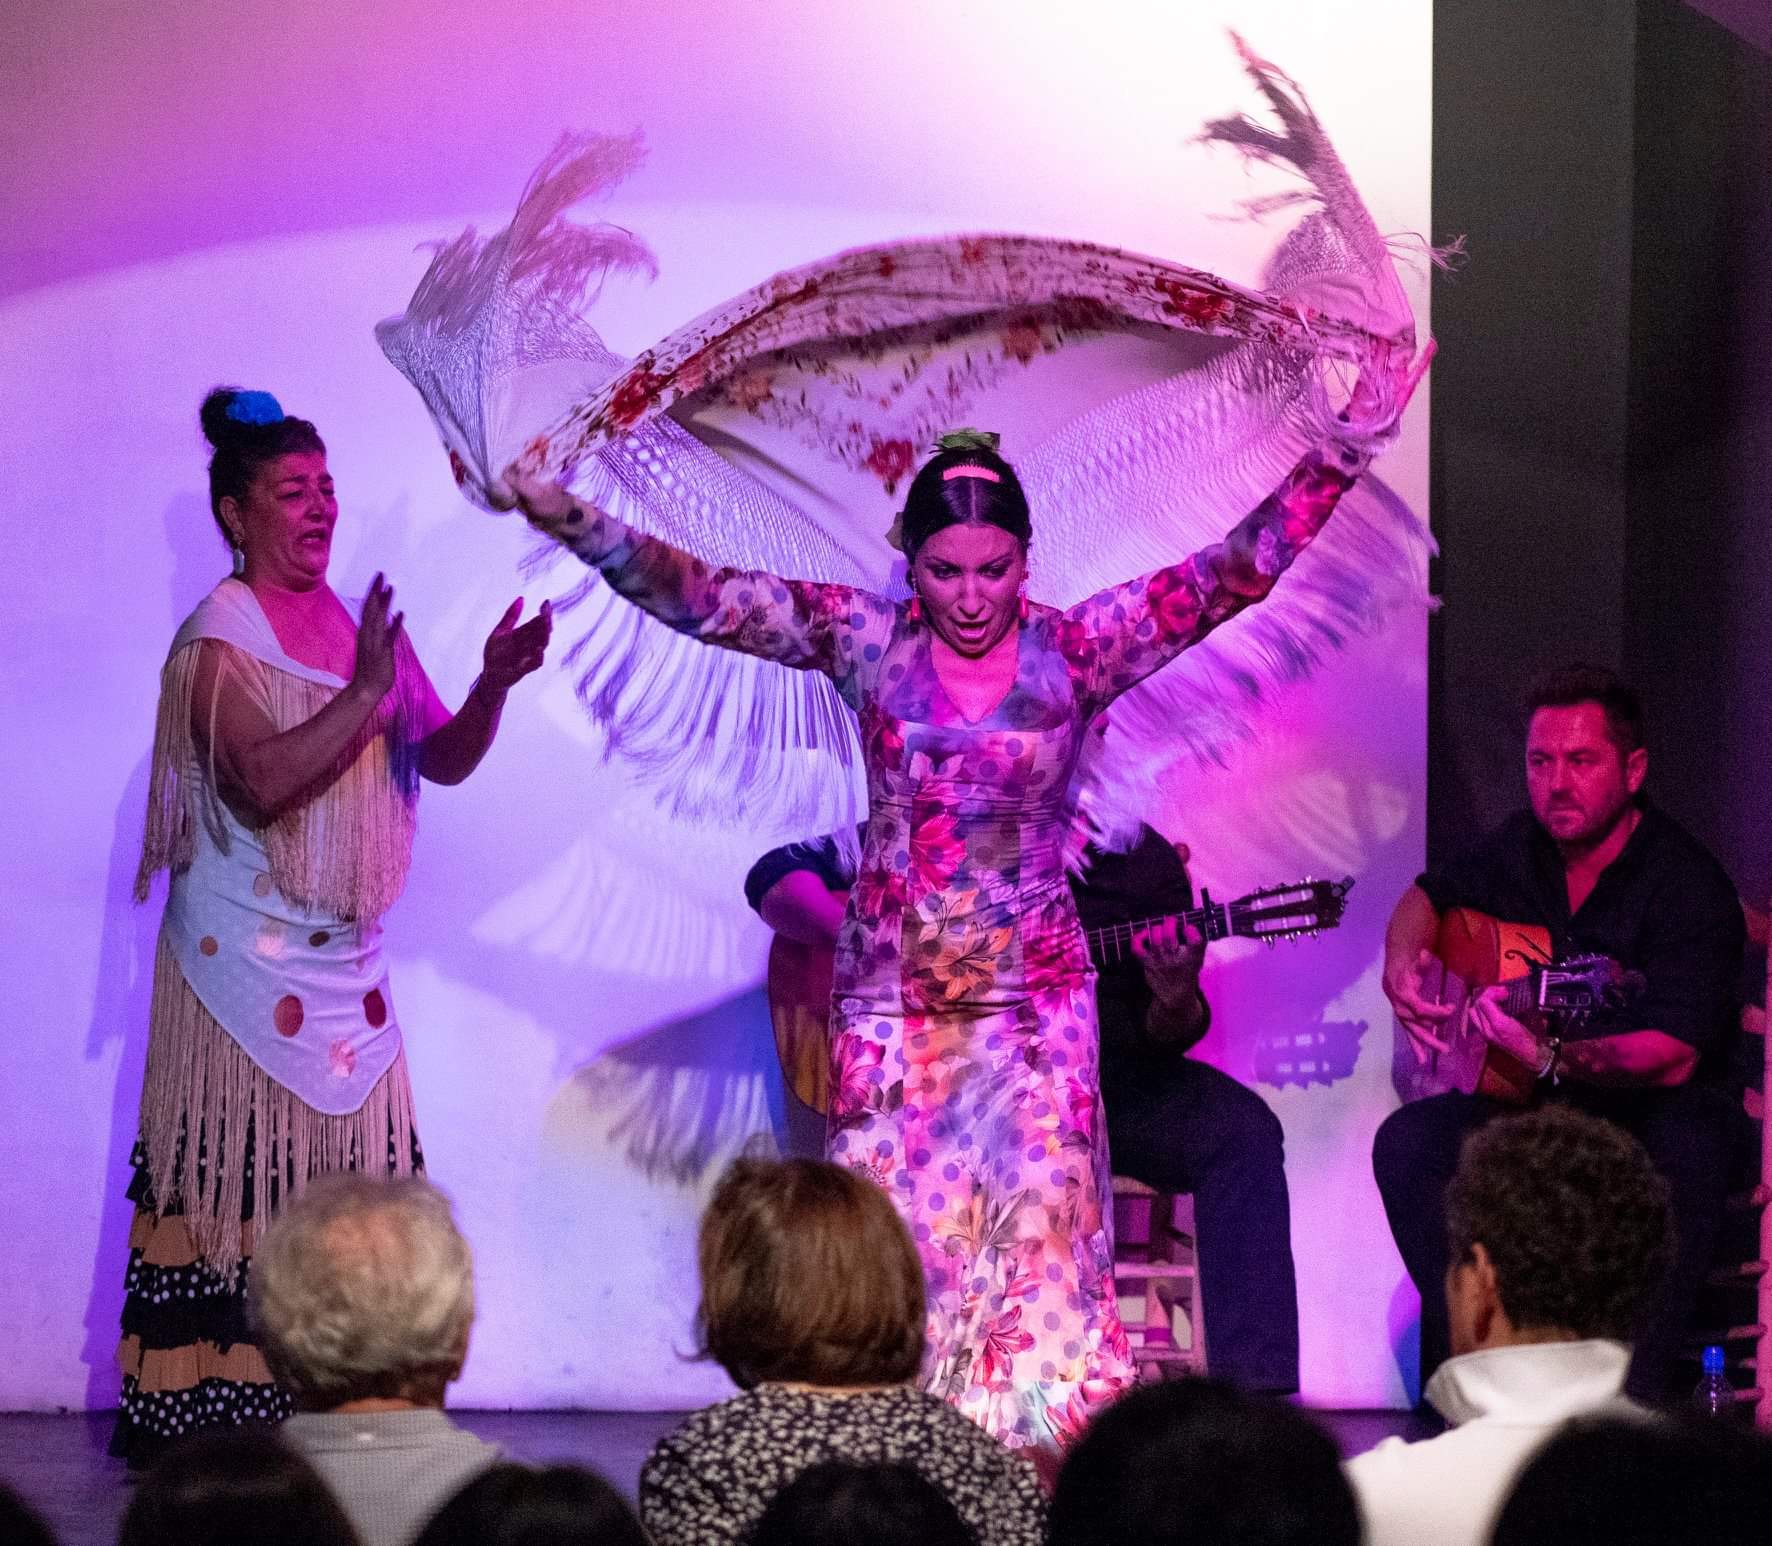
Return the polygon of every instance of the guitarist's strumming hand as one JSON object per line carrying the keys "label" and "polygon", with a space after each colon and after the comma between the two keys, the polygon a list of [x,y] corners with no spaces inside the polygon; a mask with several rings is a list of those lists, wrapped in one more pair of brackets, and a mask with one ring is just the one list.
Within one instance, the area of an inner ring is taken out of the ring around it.
{"label": "guitarist's strumming hand", "polygon": [[1430,951],[1423,949],[1414,957],[1386,967],[1382,981],[1383,990],[1408,1037],[1410,1047],[1418,1063],[1425,1065],[1433,1054],[1446,1051],[1447,1044],[1440,1034],[1443,1025],[1454,1012],[1453,1006],[1434,1003],[1425,990],[1424,973],[1436,969],[1438,964]]}

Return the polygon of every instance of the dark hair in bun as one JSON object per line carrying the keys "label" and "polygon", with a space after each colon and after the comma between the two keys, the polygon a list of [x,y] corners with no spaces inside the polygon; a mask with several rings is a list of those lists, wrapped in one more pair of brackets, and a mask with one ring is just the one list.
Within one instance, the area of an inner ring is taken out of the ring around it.
{"label": "dark hair in bun", "polygon": [[[1012,467],[995,449],[996,436],[974,431],[963,431],[943,437],[936,454],[920,469],[908,489],[900,529],[903,551],[912,562],[924,542],[938,531],[955,524],[992,524],[1012,534],[1025,551],[1031,536],[1031,519],[1027,497]],[[988,476],[948,475],[954,468],[975,468]]]}
{"label": "dark hair in bun", "polygon": [[266,463],[282,455],[298,452],[325,452],[325,445],[311,421],[285,415],[274,397],[267,393],[246,391],[234,386],[218,386],[210,391],[201,404],[200,419],[204,435],[214,450],[208,469],[211,509],[225,540],[233,540],[220,516],[220,503],[226,496],[243,501],[254,478]]}

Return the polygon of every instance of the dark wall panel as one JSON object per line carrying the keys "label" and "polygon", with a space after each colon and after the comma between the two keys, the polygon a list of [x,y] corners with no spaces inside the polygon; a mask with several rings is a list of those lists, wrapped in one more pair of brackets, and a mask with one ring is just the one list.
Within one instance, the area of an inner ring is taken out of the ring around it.
{"label": "dark wall panel", "polygon": [[1766,531],[1772,505],[1772,63],[1761,49],[1676,0],[1567,4],[1450,0],[1435,8],[1435,234],[1465,233],[1471,261],[1435,287],[1434,522],[1442,546],[1431,664],[1429,850],[1441,856],[1520,801],[1518,691],[1540,666],[1581,658],[1620,668],[1640,686],[1649,707],[1655,795],[1718,851],[1744,888],[1762,896],[1772,885],[1763,766],[1772,749],[1772,544]]}

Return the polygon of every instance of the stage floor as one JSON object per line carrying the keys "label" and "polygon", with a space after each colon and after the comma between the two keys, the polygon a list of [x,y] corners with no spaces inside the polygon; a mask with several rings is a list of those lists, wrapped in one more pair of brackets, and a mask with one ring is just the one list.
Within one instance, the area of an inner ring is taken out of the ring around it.
{"label": "stage floor", "polygon": [[[60,1546],[112,1546],[131,1483],[126,1467],[104,1453],[113,1419],[109,1412],[59,1415],[0,1414],[0,1476],[30,1500],[55,1528]],[[483,1438],[503,1444],[514,1457],[531,1461],[568,1461],[593,1466],[632,1498],[642,1462],[656,1440],[675,1426],[683,1414],[674,1412],[458,1411],[455,1418]],[[1332,1429],[1345,1454],[1359,1453],[1393,1433],[1416,1438],[1425,1432],[1420,1419],[1406,1412],[1326,1412],[1317,1414]]]}

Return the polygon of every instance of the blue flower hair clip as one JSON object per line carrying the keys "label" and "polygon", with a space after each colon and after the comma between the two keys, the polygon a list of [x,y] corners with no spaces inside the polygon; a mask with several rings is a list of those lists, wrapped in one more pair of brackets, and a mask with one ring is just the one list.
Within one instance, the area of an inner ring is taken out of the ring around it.
{"label": "blue flower hair clip", "polygon": [[240,391],[232,398],[225,410],[225,416],[234,422],[252,425],[266,425],[282,421],[286,416],[281,404],[272,394],[261,391]]}

